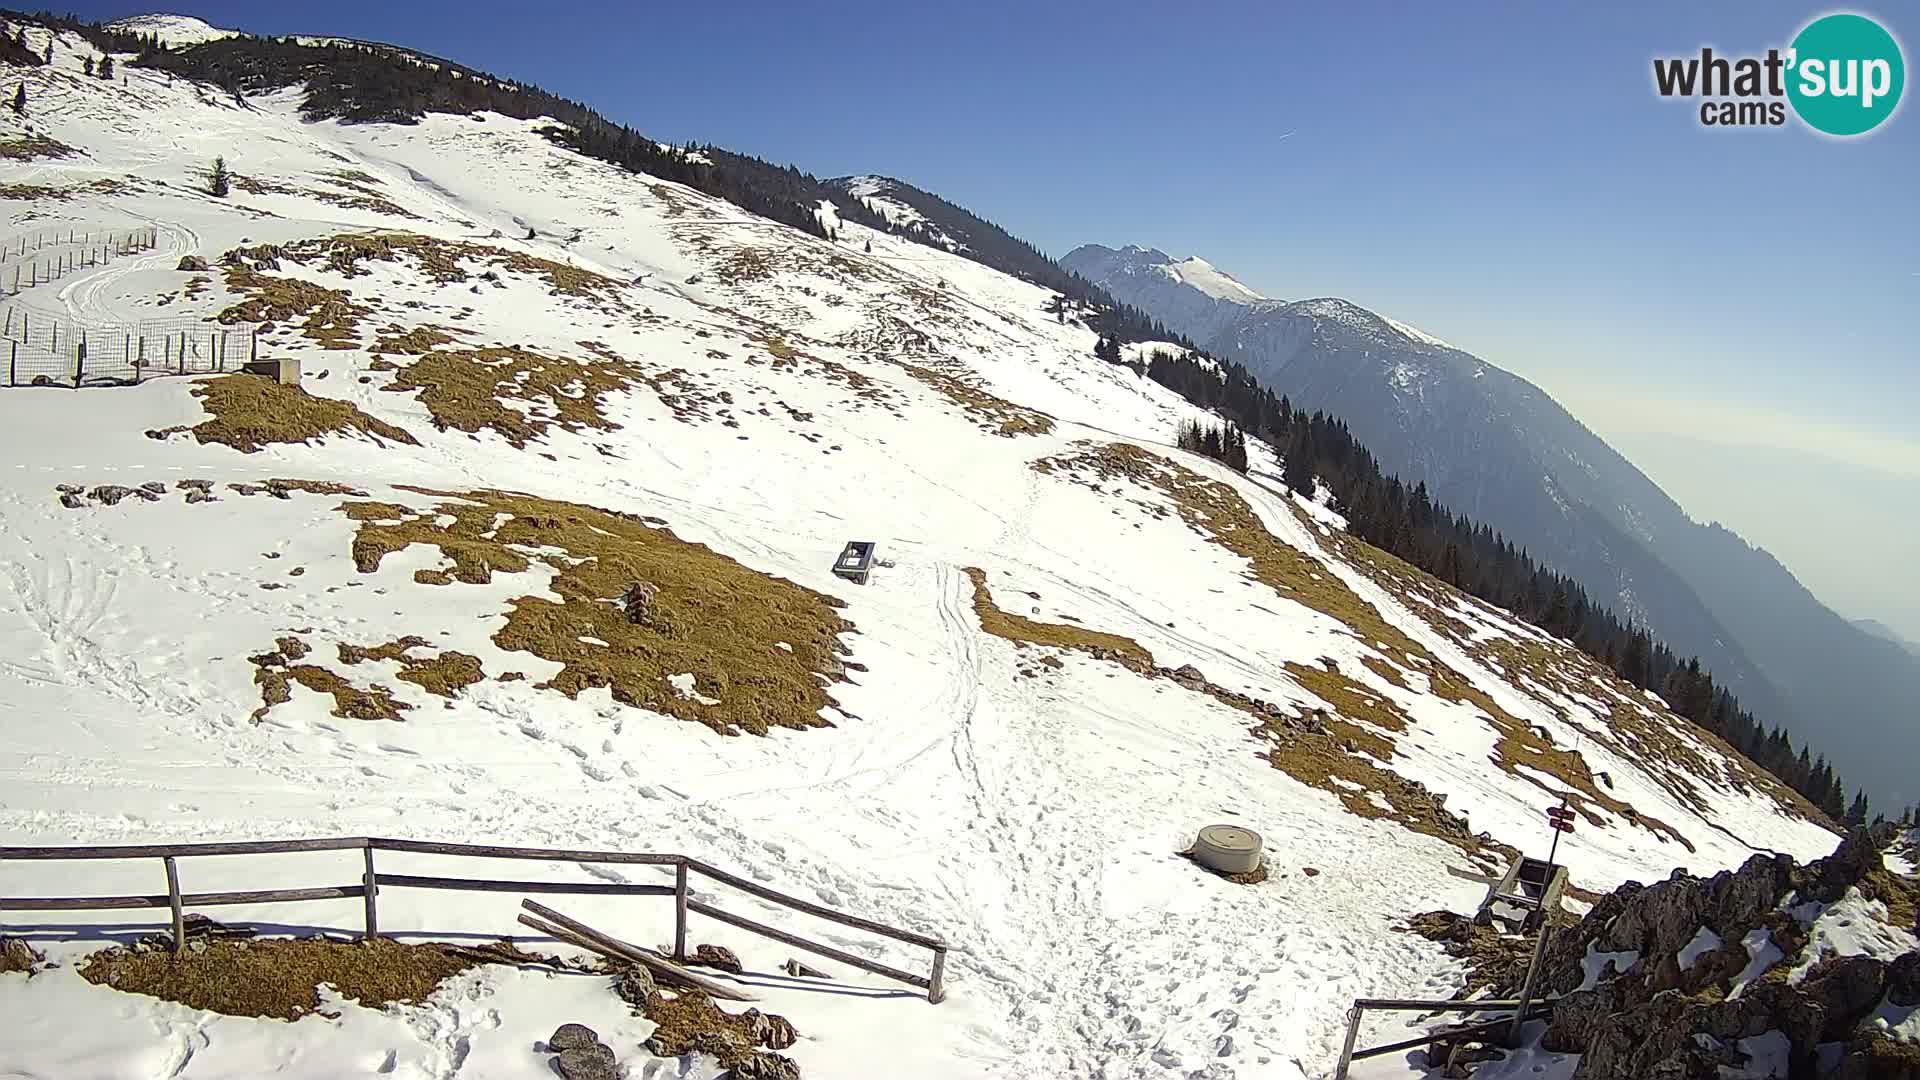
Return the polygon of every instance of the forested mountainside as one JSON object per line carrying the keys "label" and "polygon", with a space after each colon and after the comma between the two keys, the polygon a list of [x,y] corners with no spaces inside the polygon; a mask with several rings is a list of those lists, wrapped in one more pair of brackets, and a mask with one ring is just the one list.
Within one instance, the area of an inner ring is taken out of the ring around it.
{"label": "forested mountainside", "polygon": [[1777,561],[1719,525],[1700,525],[1640,471],[1536,386],[1416,329],[1342,300],[1279,301],[1222,288],[1192,273],[1197,260],[1176,260],[1150,249],[1086,245],[1062,260],[1128,301],[1140,304],[1217,355],[1232,360],[1303,408],[1343,418],[1386,471],[1426,490],[1455,512],[1491,526],[1627,620],[1648,629],[1682,655],[1694,654],[1757,715],[1819,745],[1842,772],[1891,807],[1920,798],[1913,775],[1884,751],[1891,744],[1920,755],[1920,728],[1913,703],[1920,698],[1920,660],[1850,624],[1820,603]]}

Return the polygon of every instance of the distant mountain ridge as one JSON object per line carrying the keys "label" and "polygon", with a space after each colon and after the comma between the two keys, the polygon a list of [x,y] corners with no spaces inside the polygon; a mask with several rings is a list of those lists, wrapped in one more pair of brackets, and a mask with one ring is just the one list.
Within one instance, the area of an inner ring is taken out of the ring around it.
{"label": "distant mountain ridge", "polygon": [[1341,416],[1388,471],[1427,486],[1448,507],[1493,526],[1680,650],[1695,653],[1762,718],[1802,733],[1815,731],[1837,767],[1884,805],[1907,805],[1920,793],[1920,786],[1898,760],[1920,758],[1920,734],[1912,723],[1920,696],[1920,657],[1833,614],[1772,557],[1723,527],[1697,523],[1653,482],[1535,385],[1434,337],[1342,299],[1292,301],[1239,295],[1217,283],[1238,282],[1199,259],[1178,260],[1152,248],[1084,245],[1059,260],[1124,302],[1140,308],[1216,355],[1237,361],[1297,405]]}
{"label": "distant mountain ridge", "polygon": [[1868,618],[1854,620],[1855,625],[1873,635],[1901,646],[1920,656],[1920,643],[1906,637],[1891,627],[1875,619]]}

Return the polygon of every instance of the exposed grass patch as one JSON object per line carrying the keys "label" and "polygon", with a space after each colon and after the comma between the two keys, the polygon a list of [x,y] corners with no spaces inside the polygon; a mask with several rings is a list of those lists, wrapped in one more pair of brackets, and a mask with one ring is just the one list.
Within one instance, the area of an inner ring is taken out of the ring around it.
{"label": "exposed grass patch", "polygon": [[783,1031],[779,1044],[787,1045],[794,1035],[792,1025],[779,1016],[764,1016],[755,1008],[740,1014],[726,1013],[702,991],[691,989],[670,993],[657,993],[645,1002],[641,1011],[657,1026],[645,1044],[650,1052],[664,1058],[679,1058],[691,1053],[702,1053],[716,1057],[728,1076],[775,1076],[784,1074],[773,1071],[763,1072],[754,1067],[754,1059],[779,1058],[756,1048],[768,1044],[770,1032]]}
{"label": "exposed grass patch", "polygon": [[24,161],[28,160],[65,158],[75,156],[78,152],[73,148],[43,135],[36,134],[18,138],[0,140],[0,159]]}
{"label": "exposed grass patch", "polygon": [[208,940],[204,949],[177,956],[165,950],[113,948],[89,956],[77,971],[88,982],[226,1015],[297,1020],[322,1008],[317,986],[330,984],[344,997],[373,1009],[425,1000],[442,982],[480,964],[478,959],[432,944],[404,944],[385,939],[345,942],[313,937],[292,939]]}
{"label": "exposed grass patch", "polygon": [[388,233],[351,233],[303,241],[284,247],[284,256],[295,262],[321,261],[344,276],[353,277],[368,273],[363,264],[371,261],[390,262],[409,261],[440,283],[457,283],[470,279],[468,264],[543,277],[554,294],[587,297],[610,297],[619,294],[622,284],[602,275],[549,260],[494,246],[444,240],[415,233],[392,232]]}
{"label": "exposed grass patch", "polygon": [[403,429],[371,417],[348,402],[310,395],[298,387],[283,385],[261,376],[234,374],[197,382],[192,391],[211,418],[189,429],[200,444],[219,443],[250,454],[272,443],[314,443],[329,435],[358,434],[375,440],[417,445],[417,440]]}
{"label": "exposed grass patch", "polygon": [[[475,433],[489,429],[521,449],[556,425],[567,431],[614,430],[619,427],[602,411],[607,395],[631,389],[642,374],[632,365],[548,356],[517,345],[473,349],[429,351],[397,371],[386,389],[395,392],[413,392],[430,413],[437,428]],[[509,399],[531,406],[525,411],[507,406]]]}
{"label": "exposed grass patch", "polygon": [[1920,927],[1920,884],[1911,878],[1902,878],[1881,866],[1868,871],[1859,884],[1864,896],[1884,903],[1888,912],[1887,925],[1908,929]]}
{"label": "exposed grass patch", "polygon": [[262,323],[265,330],[297,320],[302,335],[329,350],[349,350],[358,348],[358,323],[371,313],[369,308],[353,301],[347,292],[332,289],[301,279],[268,275],[241,264],[226,269],[226,287],[245,298],[219,313],[217,320],[229,324],[247,322]]}
{"label": "exposed grass patch", "polygon": [[275,651],[255,655],[248,659],[255,667],[255,682],[261,691],[262,705],[251,715],[256,724],[276,706],[291,701],[291,686],[297,683],[311,690],[333,696],[335,705],[332,714],[340,718],[401,721],[400,713],[413,707],[393,698],[391,689],[378,683],[366,688],[357,687],[336,673],[316,665],[295,663],[310,653],[311,649],[297,637],[277,638]]}
{"label": "exposed grass patch", "polygon": [[305,198],[341,207],[418,220],[419,216],[394,203],[370,185],[378,183],[377,179],[364,173],[350,170],[337,170],[320,176],[321,181],[341,190],[292,185],[260,177],[230,174],[233,186],[249,194],[268,194]]}
{"label": "exposed grass patch", "polygon": [[344,642],[337,645],[340,663],[350,666],[369,660],[397,661],[401,666],[399,679],[419,685],[428,692],[451,700],[459,689],[484,680],[485,674],[478,658],[461,652],[450,650],[423,657],[410,656],[413,651],[433,649],[431,643],[417,636],[409,636],[372,647],[359,647]]}
{"label": "exposed grass patch", "polygon": [[[1464,962],[1467,970],[1466,983],[1455,997],[1467,999],[1483,989],[1518,985],[1531,958],[1531,938],[1524,936],[1508,936],[1491,926],[1476,925],[1471,919],[1448,911],[1431,911],[1411,916],[1403,930],[1442,944],[1449,955]],[[1573,921],[1563,911],[1555,916],[1561,925]]]}
{"label": "exposed grass patch", "polygon": [[[843,676],[839,635],[853,629],[837,612],[839,600],[749,568],[634,517],[586,506],[497,491],[421,492],[450,500],[422,512],[388,503],[345,503],[342,509],[360,523],[352,553],[361,572],[376,572],[385,556],[418,543],[436,547],[453,566],[446,572],[455,582],[487,583],[495,572],[519,573],[541,563],[556,572],[548,587],[561,601],[526,595],[512,601],[507,623],[492,639],[502,649],[526,651],[564,666],[541,687],[571,696],[604,686],[617,701],[706,725],[721,734],[830,726],[820,711],[836,704],[826,690]],[[642,581],[657,590],[642,621],[632,621],[617,600]],[[668,678],[694,675],[695,690],[684,694]]]}
{"label": "exposed grass patch", "polygon": [[1148,672],[1155,666],[1150,652],[1130,638],[1070,625],[1042,623],[1000,609],[991,597],[984,569],[967,566],[964,571],[972,582],[974,609],[985,632],[1013,642],[1019,647],[1037,645],[1085,652],[1099,659],[1115,660],[1137,671]]}
{"label": "exposed grass patch", "polygon": [[995,396],[952,375],[930,366],[895,360],[896,364],[914,378],[933,389],[962,410],[981,428],[1005,437],[1024,435],[1046,435],[1054,429],[1054,420],[1048,415]]}
{"label": "exposed grass patch", "polygon": [[11,200],[66,200],[72,198],[78,189],[53,187],[45,185],[33,184],[8,183],[0,185],[0,199]]}

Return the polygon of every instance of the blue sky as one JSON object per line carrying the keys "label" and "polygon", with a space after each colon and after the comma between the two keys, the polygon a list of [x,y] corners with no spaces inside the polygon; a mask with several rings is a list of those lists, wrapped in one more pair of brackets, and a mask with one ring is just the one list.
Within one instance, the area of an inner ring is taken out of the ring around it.
{"label": "blue sky", "polygon": [[[1831,141],[1799,128],[1704,130],[1690,105],[1654,96],[1649,65],[1655,55],[1765,52],[1829,7],[1801,4],[940,4],[728,4],[337,2],[320,7],[182,0],[175,9],[253,32],[323,32],[394,41],[543,85],[666,140],[712,141],[823,174],[894,174],[970,207],[1057,255],[1082,242],[1145,243],[1178,255],[1200,254],[1262,292],[1289,298],[1337,294],[1410,322],[1542,384],[1702,518],[1718,518],[1773,550],[1843,614],[1880,617],[1920,639],[1920,574],[1864,564],[1842,535],[1901,525],[1883,544],[1915,566],[1920,525],[1920,355],[1912,325],[1920,303],[1920,118],[1913,103],[1867,139]],[[1817,454],[1832,481],[1816,494],[1782,485],[1781,454],[1797,462]],[[1913,63],[1920,12],[1893,5],[1859,7],[1901,36]],[[89,3],[79,13],[105,19],[153,9],[144,3]]]}

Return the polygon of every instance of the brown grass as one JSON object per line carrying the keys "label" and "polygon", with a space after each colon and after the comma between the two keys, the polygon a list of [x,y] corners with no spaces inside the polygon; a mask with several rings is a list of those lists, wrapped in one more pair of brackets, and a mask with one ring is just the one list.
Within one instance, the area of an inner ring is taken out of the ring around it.
{"label": "brown grass", "polygon": [[[1466,917],[1448,911],[1433,911],[1411,916],[1403,930],[1443,944],[1449,955],[1466,963],[1467,980],[1456,997],[1467,998],[1483,989],[1517,985],[1530,961],[1531,940],[1520,936],[1509,937],[1493,927],[1476,925]],[[1562,925],[1572,920],[1563,911],[1557,917]]]}
{"label": "brown grass", "polygon": [[[640,372],[632,366],[548,356],[516,345],[453,351],[431,351],[398,370],[385,390],[414,393],[430,412],[437,427],[475,433],[489,429],[521,449],[556,425],[566,431],[611,430],[618,428],[602,411],[609,394],[631,389],[640,379]],[[532,415],[505,405],[507,399],[535,405]]]}
{"label": "brown grass", "polygon": [[985,571],[976,567],[967,567],[963,569],[972,582],[974,609],[985,632],[1013,642],[1018,646],[1033,645],[1085,652],[1097,658],[1114,660],[1136,671],[1150,672],[1155,664],[1150,652],[1130,638],[1069,625],[1041,623],[1000,609],[991,598]]}
{"label": "brown grass", "polygon": [[231,173],[232,186],[250,194],[272,194],[307,198],[337,206],[417,220],[419,216],[395,204],[370,185],[378,183],[377,179],[365,173],[351,170],[337,170],[320,176],[322,182],[340,190],[285,184],[274,180]]}
{"label": "brown grass", "polygon": [[955,376],[929,366],[895,360],[896,364],[914,378],[936,391],[963,411],[970,419],[983,429],[1004,437],[1023,435],[1046,435],[1054,429],[1054,420],[1048,415],[995,396]]}
{"label": "brown grass", "polygon": [[245,266],[229,266],[225,274],[228,289],[246,298],[217,314],[218,321],[229,324],[248,322],[263,324],[263,331],[296,320],[302,335],[329,350],[349,350],[358,348],[358,322],[370,314],[370,309],[353,301],[348,293],[296,278],[267,275]]}
{"label": "brown grass", "polygon": [[248,658],[255,667],[255,683],[261,689],[262,705],[252,713],[253,722],[260,722],[275,706],[292,701],[291,687],[295,682],[310,690],[332,696],[335,704],[332,714],[340,718],[400,721],[400,713],[413,707],[393,698],[391,688],[377,684],[363,689],[324,667],[294,663],[309,654],[312,649],[297,637],[288,636],[277,639],[276,650]]}
{"label": "brown grass", "polygon": [[410,652],[432,649],[430,642],[416,636],[410,636],[369,648],[339,642],[337,647],[340,663],[350,666],[369,660],[395,661],[401,664],[400,679],[414,684],[437,696],[452,699],[458,690],[484,680],[485,674],[479,659],[469,654],[451,650],[424,657],[411,657]]}
{"label": "brown grass", "polygon": [[544,277],[554,294],[587,297],[616,297],[623,286],[610,278],[560,263],[493,246],[445,240],[413,233],[393,232],[385,233],[350,233],[303,241],[284,247],[285,258],[302,263],[321,262],[349,278],[367,273],[364,262],[411,262],[440,283],[457,283],[469,280],[469,265]]}
{"label": "brown grass", "polygon": [[208,940],[204,949],[177,956],[165,950],[113,948],[91,955],[78,967],[79,974],[89,982],[225,1015],[296,1020],[320,1010],[319,985],[332,985],[340,995],[373,1009],[425,1000],[443,982],[481,963],[435,944],[404,944],[380,938],[349,943],[311,937],[292,939]]}
{"label": "brown grass", "polygon": [[75,156],[79,152],[71,147],[42,135],[35,134],[19,138],[0,140],[0,159],[23,161],[48,158],[63,158]]}
{"label": "brown grass", "polygon": [[330,435],[352,434],[367,437],[378,443],[384,440],[416,446],[418,441],[405,430],[369,416],[350,403],[330,398],[316,397],[295,386],[284,386],[268,378],[245,374],[234,374],[197,382],[192,391],[211,418],[190,429],[200,444],[219,443],[250,454],[270,444],[315,443]]}
{"label": "brown grass", "polygon": [[1863,895],[1884,903],[1888,911],[1887,925],[1911,930],[1920,926],[1920,884],[1911,878],[1904,878],[1889,871],[1883,866],[1869,871],[1860,883]]}
{"label": "brown grass", "polygon": [[[853,629],[837,612],[840,601],[776,577],[750,570],[731,559],[632,517],[591,507],[498,491],[462,493],[428,492],[451,500],[423,512],[383,503],[346,503],[341,509],[361,523],[352,548],[360,571],[375,572],[386,555],[417,543],[437,547],[450,563],[453,581],[487,583],[495,571],[517,573],[540,561],[557,571],[549,588],[561,601],[526,595],[512,601],[507,623],[492,640],[503,649],[526,651],[564,666],[541,687],[571,696],[605,686],[617,701],[706,725],[721,734],[830,726],[820,711],[835,704],[826,688],[843,677],[839,635]],[[632,623],[614,601],[636,582],[651,583],[659,589],[646,624]],[[696,676],[696,696],[682,697],[667,680],[684,672]],[[454,520],[443,528],[434,522],[444,513]],[[530,554],[527,550],[550,548],[563,554]],[[511,515],[495,528],[496,514]]]}
{"label": "brown grass", "polygon": [[[679,1058],[691,1053],[702,1053],[716,1057],[729,1076],[770,1075],[742,1070],[752,1059],[779,1057],[755,1048],[763,1044],[755,1025],[758,1009],[737,1015],[725,1012],[702,991],[690,989],[669,993],[656,994],[644,1004],[643,1014],[657,1026],[645,1045],[650,1052],[660,1057]],[[774,1020],[790,1029],[791,1025],[779,1017],[767,1017],[762,1020]]]}

